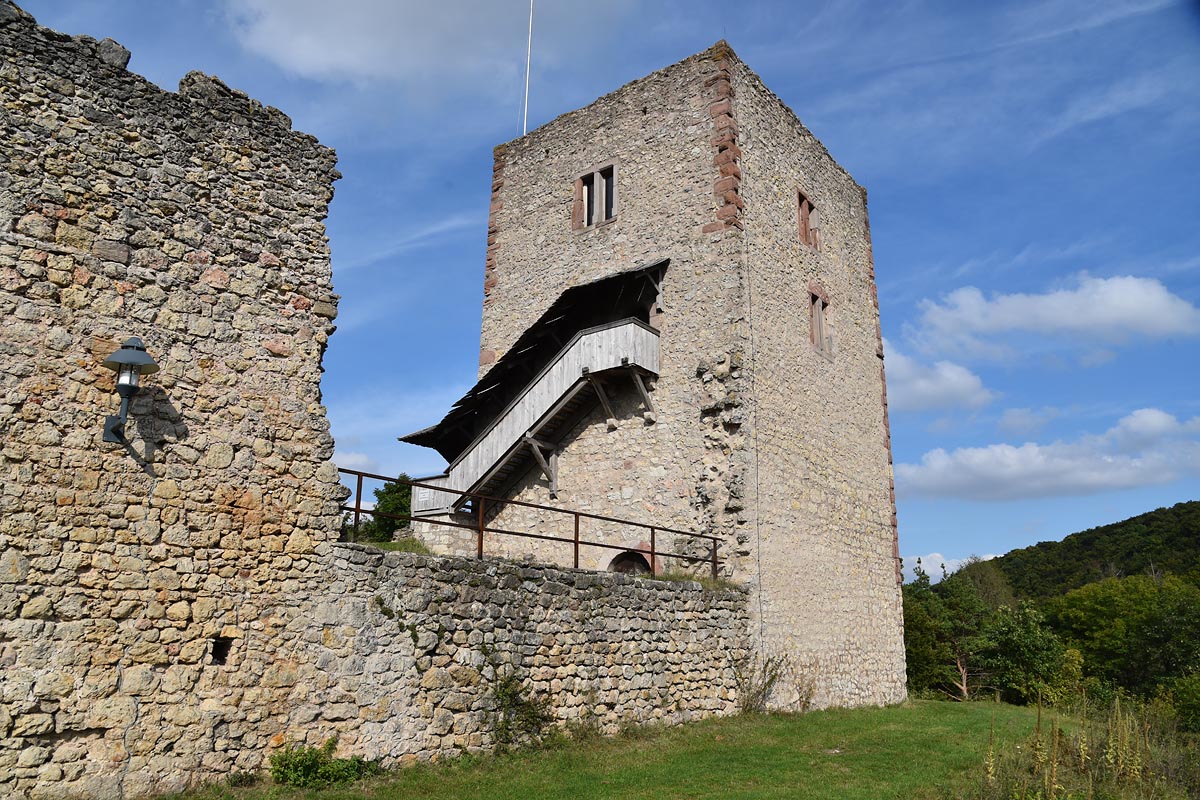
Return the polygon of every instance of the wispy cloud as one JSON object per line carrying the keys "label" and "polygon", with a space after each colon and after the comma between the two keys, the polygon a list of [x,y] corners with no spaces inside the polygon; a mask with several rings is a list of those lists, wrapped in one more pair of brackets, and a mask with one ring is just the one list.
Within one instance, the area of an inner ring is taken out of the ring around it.
{"label": "wispy cloud", "polygon": [[1030,144],[1036,147],[1079,126],[1100,121],[1156,104],[1171,93],[1179,77],[1163,70],[1125,78],[1109,86],[1072,100],[1062,112],[1051,119],[1045,129],[1036,135]]}
{"label": "wispy cloud", "polygon": [[477,215],[456,213],[447,217],[396,231],[390,239],[375,242],[368,248],[341,259],[335,257],[333,266],[336,272],[341,273],[380,263],[418,249],[443,243],[458,233],[467,229],[478,232],[484,229],[486,218]]}
{"label": "wispy cloud", "polygon": [[[435,451],[398,442],[397,437],[434,424],[444,416],[451,406],[470,386],[465,383],[452,383],[423,389],[401,383],[376,380],[364,385],[354,393],[329,398],[328,407],[338,454],[344,459],[361,464],[369,464],[380,474],[393,475],[403,471],[413,476],[440,472],[446,462]],[[338,466],[362,469],[346,463]]]}
{"label": "wispy cloud", "polygon": [[1146,408],[1127,415],[1103,434],[1083,436],[1072,442],[1056,442],[1044,445],[1028,442],[1022,445],[998,444],[947,451],[940,448],[925,453],[919,463],[896,465],[897,490],[905,495],[992,501],[1083,495],[1173,482],[1183,476],[1200,474],[1200,416],[1185,422],[1160,409]]}
{"label": "wispy cloud", "polygon": [[998,423],[998,427],[1002,432],[1019,437],[1029,437],[1037,434],[1049,423],[1060,416],[1062,412],[1058,408],[1048,406],[1039,409],[1023,408],[1009,408],[1003,412]]}
{"label": "wispy cloud", "polygon": [[[407,94],[429,100],[450,95],[507,96],[522,80],[528,19],[526,5],[490,0],[459,0],[453,4],[396,2],[392,0],[342,0],[334,6],[319,0],[225,0],[225,13],[240,44],[296,75],[324,82],[369,82],[402,85]],[[603,47],[605,36],[616,33],[636,6],[631,0],[610,0],[606,3],[549,4],[538,11],[539,59],[550,62],[573,54],[582,58]]]}
{"label": "wispy cloud", "polygon": [[379,474],[381,466],[374,458],[365,453],[336,450],[333,459],[334,463],[340,468],[357,470]]}

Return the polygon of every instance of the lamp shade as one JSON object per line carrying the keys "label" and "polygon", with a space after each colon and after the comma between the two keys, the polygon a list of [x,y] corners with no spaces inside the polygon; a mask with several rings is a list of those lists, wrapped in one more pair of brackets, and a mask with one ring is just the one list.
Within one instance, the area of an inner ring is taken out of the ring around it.
{"label": "lamp shade", "polygon": [[144,344],[139,337],[131,337],[125,341],[119,349],[113,353],[103,362],[103,366],[119,373],[122,366],[134,367],[139,375],[153,373],[159,371],[159,366],[147,352]]}

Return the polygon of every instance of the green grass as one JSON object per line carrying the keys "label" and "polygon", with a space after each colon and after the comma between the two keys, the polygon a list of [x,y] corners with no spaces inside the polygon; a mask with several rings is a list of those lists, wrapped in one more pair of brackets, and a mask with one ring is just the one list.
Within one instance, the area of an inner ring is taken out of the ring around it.
{"label": "green grass", "polygon": [[416,798],[514,800],[533,798],[684,800],[751,798],[855,799],[952,797],[979,783],[994,713],[998,744],[1025,742],[1035,727],[1036,710],[1002,705],[914,701],[893,708],[821,711],[802,715],[751,715],[707,721],[680,727],[636,731],[627,735],[491,757],[473,758],[400,770],[347,787],[323,790],[292,790],[266,784],[246,789],[214,788],[179,796],[179,800],[256,800],[262,798],[329,800],[411,800]]}

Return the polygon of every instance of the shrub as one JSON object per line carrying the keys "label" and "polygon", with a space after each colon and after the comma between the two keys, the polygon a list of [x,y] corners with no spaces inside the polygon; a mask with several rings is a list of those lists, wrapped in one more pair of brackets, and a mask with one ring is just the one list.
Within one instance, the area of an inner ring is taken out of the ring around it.
{"label": "shrub", "polygon": [[379,766],[358,756],[347,758],[334,758],[333,753],[337,743],[337,737],[330,737],[320,749],[290,744],[270,757],[270,774],[275,783],[300,787],[320,787],[346,783],[380,772]]}
{"label": "shrub", "polygon": [[540,742],[551,719],[546,699],[527,695],[521,681],[515,674],[510,673],[504,676],[497,675],[493,689],[495,704],[495,717],[494,732],[496,743],[502,750],[514,745],[533,744]]}
{"label": "shrub", "polygon": [[1183,730],[1193,733],[1200,733],[1200,674],[1193,674],[1188,676],[1174,679],[1167,684],[1176,715],[1178,724]]}

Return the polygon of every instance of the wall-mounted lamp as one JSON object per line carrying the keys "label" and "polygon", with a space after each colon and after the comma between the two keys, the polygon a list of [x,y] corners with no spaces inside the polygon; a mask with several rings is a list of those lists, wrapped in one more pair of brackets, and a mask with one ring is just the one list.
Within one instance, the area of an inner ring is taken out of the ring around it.
{"label": "wall-mounted lamp", "polygon": [[130,398],[139,392],[141,375],[154,373],[159,370],[159,366],[147,352],[144,344],[139,337],[131,337],[124,342],[121,347],[104,361],[103,366],[117,372],[116,391],[121,398],[120,414],[116,416],[107,416],[105,420],[103,442],[125,443],[124,427],[127,419]]}

